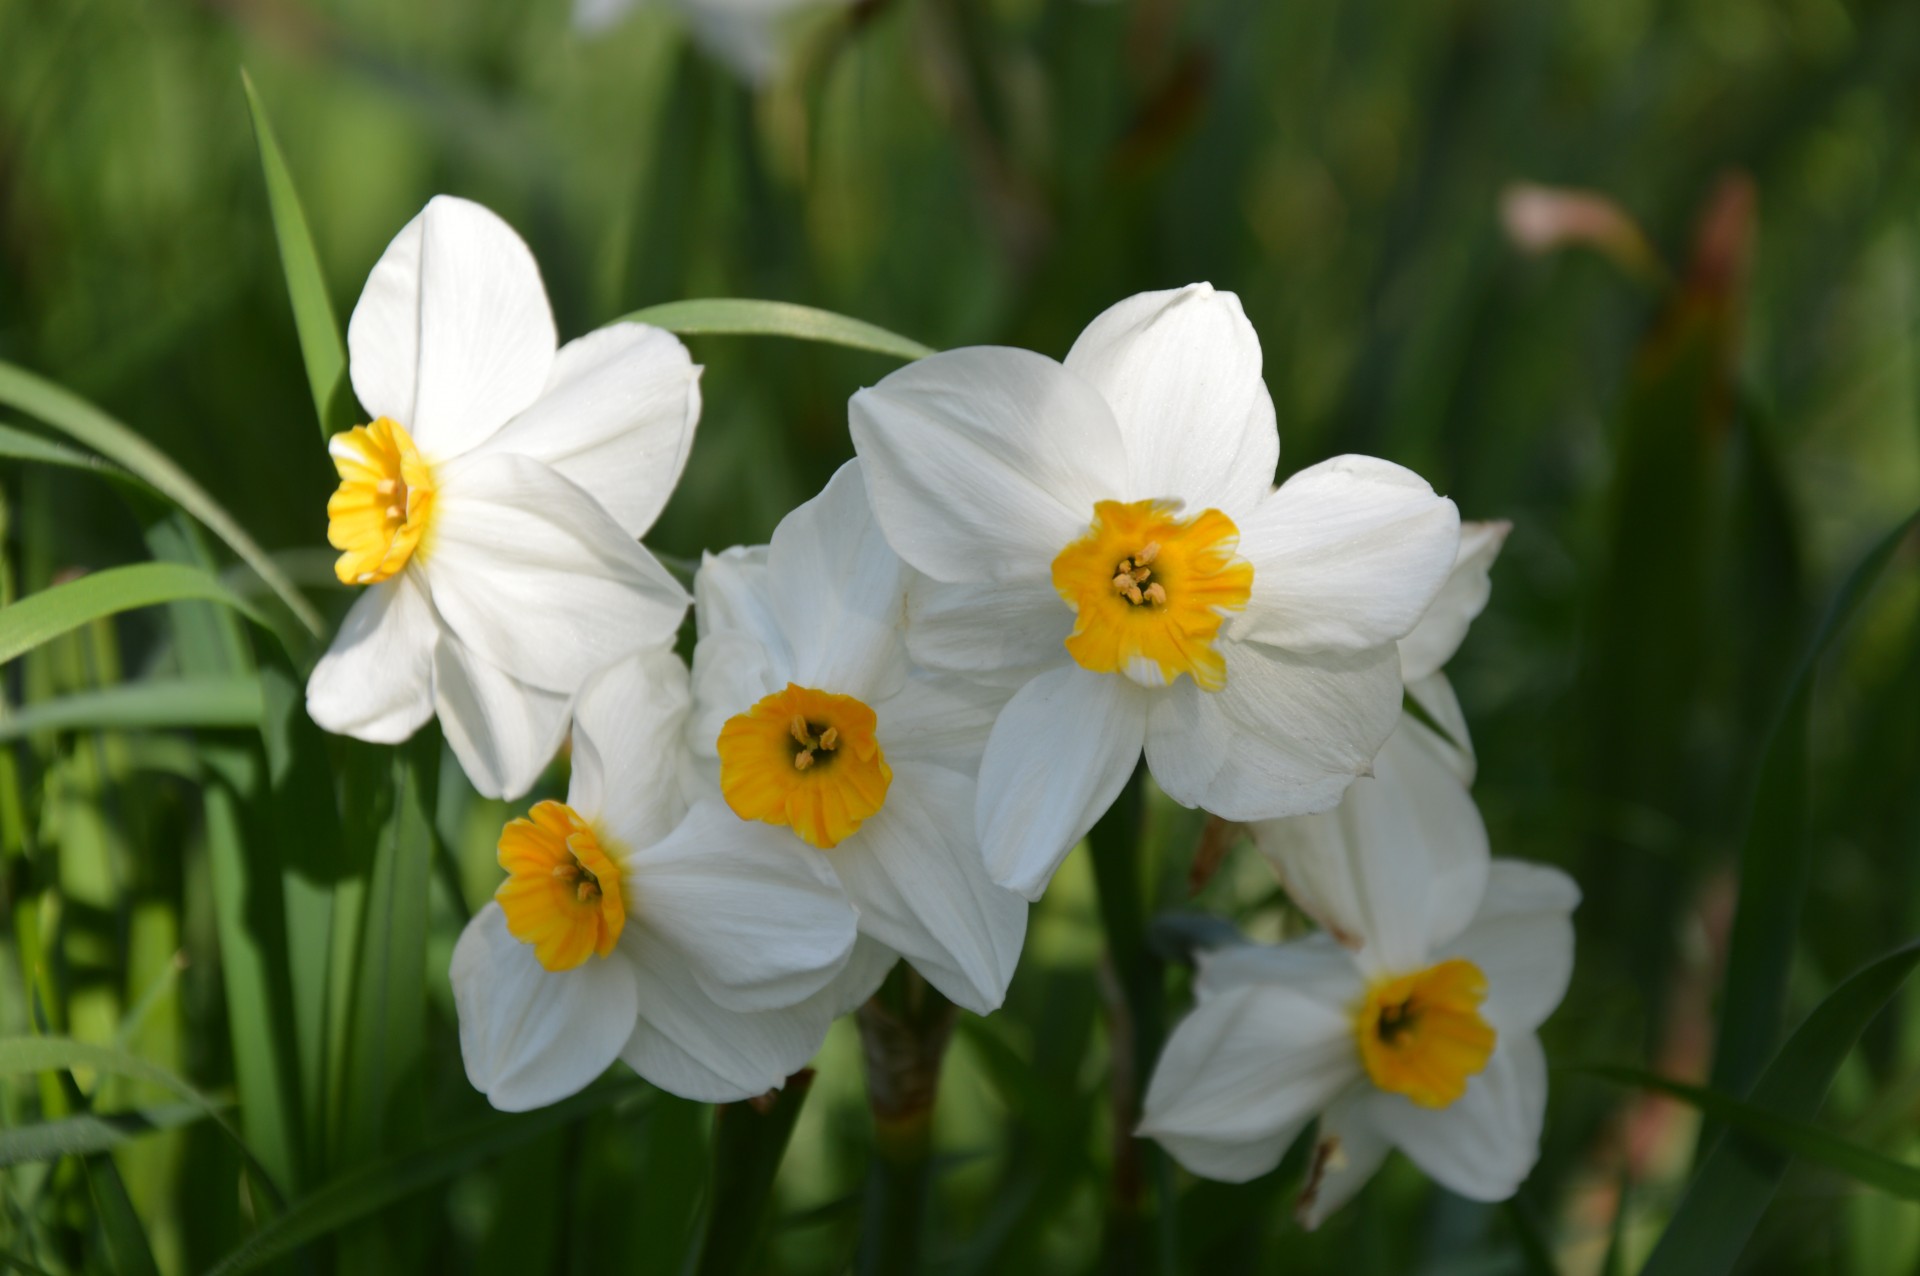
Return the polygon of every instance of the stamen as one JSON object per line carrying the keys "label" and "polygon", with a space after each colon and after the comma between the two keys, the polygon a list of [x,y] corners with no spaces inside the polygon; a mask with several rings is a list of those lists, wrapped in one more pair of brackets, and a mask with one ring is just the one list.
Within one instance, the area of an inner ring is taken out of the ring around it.
{"label": "stamen", "polygon": [[1143,592],[1146,599],[1155,606],[1165,606],[1167,602],[1167,595],[1163,586],[1156,582],[1148,585]]}
{"label": "stamen", "polygon": [[1134,586],[1134,580],[1129,572],[1123,571],[1113,577],[1112,586],[1116,591],[1124,594]]}
{"label": "stamen", "polygon": [[819,747],[828,751],[833,751],[837,746],[839,735],[838,729],[830,726],[819,738]]}
{"label": "stamen", "polygon": [[793,765],[795,769],[801,771],[809,769],[814,763],[815,759],[811,749],[795,754]]}
{"label": "stamen", "polygon": [[796,715],[790,720],[789,731],[792,736],[803,748],[810,749],[815,746],[815,741],[809,733],[807,727],[807,723],[803,717]]}
{"label": "stamen", "polygon": [[1157,541],[1150,541],[1139,552],[1135,557],[1135,562],[1139,565],[1144,566],[1153,562],[1161,551],[1162,545]]}

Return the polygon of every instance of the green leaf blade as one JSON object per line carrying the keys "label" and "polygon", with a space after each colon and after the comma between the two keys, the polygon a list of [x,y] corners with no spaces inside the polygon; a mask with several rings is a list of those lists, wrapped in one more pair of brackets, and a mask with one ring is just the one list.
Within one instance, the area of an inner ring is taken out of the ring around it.
{"label": "green leaf blade", "polygon": [[0,609],[0,666],[47,641],[93,620],[141,607],[187,600],[211,601],[234,609],[271,632],[272,626],[259,612],[206,571],[176,563],[145,563],[107,569],[38,592]]}
{"label": "green leaf blade", "polygon": [[866,322],[816,308],[785,302],[731,298],[685,300],[652,306],[624,316],[624,321],[650,324],[681,335],[744,335],[773,336],[833,345],[891,356],[909,362],[937,353],[933,348]]}

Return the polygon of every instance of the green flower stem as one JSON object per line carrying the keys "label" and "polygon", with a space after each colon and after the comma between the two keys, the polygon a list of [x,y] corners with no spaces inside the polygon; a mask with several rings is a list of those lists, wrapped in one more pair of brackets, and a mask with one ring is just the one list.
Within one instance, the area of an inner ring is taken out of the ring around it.
{"label": "green flower stem", "polygon": [[715,1108],[711,1190],[705,1235],[694,1271],[700,1276],[729,1276],[758,1270],[755,1263],[765,1232],[773,1182],[814,1077],[811,1068],[791,1076],[782,1090],[745,1102],[720,1105]]}
{"label": "green flower stem", "polygon": [[942,1062],[957,1018],[957,1009],[903,962],[858,1013],[875,1135],[857,1269],[864,1276],[893,1276],[921,1270],[922,1243],[932,1179],[930,1158],[932,1121]]}
{"label": "green flower stem", "polygon": [[1121,1273],[1174,1268],[1174,1239],[1170,1166],[1158,1146],[1135,1138],[1142,1095],[1165,1035],[1164,965],[1148,943],[1141,884],[1144,765],[1140,765],[1089,837],[1101,918],[1107,939],[1112,1058],[1113,1171],[1107,1213],[1103,1271]]}

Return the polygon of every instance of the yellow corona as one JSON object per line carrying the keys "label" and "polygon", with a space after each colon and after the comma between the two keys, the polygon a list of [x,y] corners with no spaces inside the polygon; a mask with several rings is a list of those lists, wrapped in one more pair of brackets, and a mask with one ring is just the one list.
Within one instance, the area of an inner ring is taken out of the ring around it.
{"label": "yellow corona", "polygon": [[593,956],[608,957],[620,937],[627,915],[618,866],[607,853],[594,829],[566,804],[546,800],[534,806],[527,817],[511,821],[504,827],[498,845],[498,863],[510,875],[494,893],[506,916],[508,931],[516,938],[533,946],[540,964],[552,971],[574,969]]}
{"label": "yellow corona", "polygon": [[1451,1105],[1464,1095],[1469,1078],[1484,1069],[1496,1044],[1496,1032],[1478,1012],[1487,992],[1487,981],[1479,967],[1463,959],[1452,959],[1410,974],[1375,981],[1356,1015],[1356,1034],[1362,1060],[1369,1077],[1378,1088],[1403,1095],[1419,1106],[1436,1109]]}
{"label": "yellow corona", "polygon": [[419,547],[430,520],[434,498],[433,473],[404,427],[384,416],[371,423],[335,435],[328,444],[341,483],[328,502],[328,542],[342,552],[336,563],[336,573],[342,584],[365,585],[383,581],[400,572]]}
{"label": "yellow corona", "polygon": [[873,710],[857,698],[791,685],[726,721],[718,738],[722,794],[732,810],[743,819],[790,827],[802,840],[817,848],[828,849],[849,837],[883,806],[893,774],[876,739],[877,718]]}

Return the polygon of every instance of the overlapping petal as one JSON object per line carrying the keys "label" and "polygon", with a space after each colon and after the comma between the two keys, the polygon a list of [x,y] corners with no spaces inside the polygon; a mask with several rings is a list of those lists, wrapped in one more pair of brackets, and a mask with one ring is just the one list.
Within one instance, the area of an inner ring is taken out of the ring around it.
{"label": "overlapping petal", "polygon": [[516,798],[528,792],[555,754],[566,733],[571,695],[530,686],[502,670],[468,648],[453,631],[441,632],[435,651],[433,686],[434,707],[447,741],[476,791],[487,797]]}
{"label": "overlapping petal", "polygon": [[1559,1005],[1569,983],[1573,963],[1574,937],[1570,914],[1580,900],[1580,890],[1566,874],[1548,866],[1502,859],[1493,863],[1484,898],[1466,929],[1438,948],[1444,955],[1465,957],[1479,967],[1488,979],[1489,990],[1483,1013],[1502,1033],[1530,1033]]}
{"label": "overlapping petal", "polygon": [[306,702],[310,717],[325,730],[376,743],[398,743],[408,738],[434,714],[433,661],[440,625],[417,572],[405,572],[366,589],[349,610],[331,646],[316,665],[307,685]]}
{"label": "overlapping petal", "polygon": [[572,770],[567,804],[587,816],[624,851],[648,846],[666,837],[683,816],[687,804],[681,781],[685,723],[691,703],[687,668],[670,649],[662,648],[626,657],[601,671],[582,688],[575,710]]}
{"label": "overlapping petal", "polygon": [[908,587],[906,637],[911,658],[927,668],[949,671],[1016,688],[1043,670],[1069,661],[1064,643],[1074,628],[1074,612],[1064,604],[1047,576],[997,583],[944,583],[916,573]]}
{"label": "overlapping petal", "polygon": [[1472,622],[1485,607],[1491,594],[1490,569],[1511,530],[1511,522],[1462,522],[1455,563],[1443,587],[1411,633],[1400,641],[1403,677],[1411,684],[1438,672],[1457,651]]}
{"label": "overlapping petal", "polygon": [[1478,1201],[1498,1201],[1510,1198],[1527,1176],[1538,1157],[1547,1090],[1546,1060],[1537,1038],[1531,1032],[1503,1035],[1485,1070],[1469,1080],[1465,1096],[1444,1109],[1423,1108],[1398,1095],[1372,1091],[1364,1100],[1366,1114],[1381,1134],[1408,1155],[1423,1171],[1453,1192]]}

